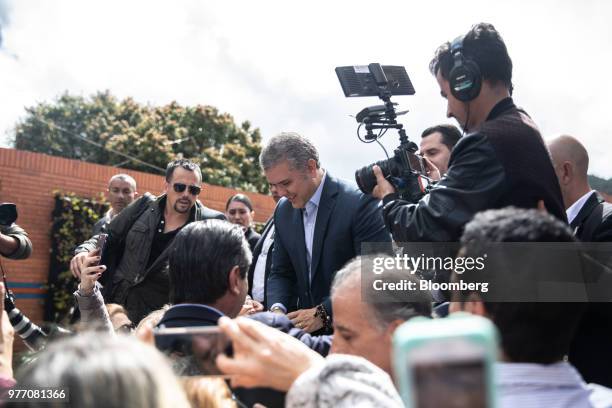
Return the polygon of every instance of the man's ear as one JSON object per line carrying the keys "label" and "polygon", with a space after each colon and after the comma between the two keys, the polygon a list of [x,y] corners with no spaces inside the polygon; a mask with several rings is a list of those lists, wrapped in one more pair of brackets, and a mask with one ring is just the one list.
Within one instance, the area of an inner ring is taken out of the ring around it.
{"label": "man's ear", "polygon": [[307,163],[307,170],[309,175],[314,178],[315,176],[316,178],[317,166],[316,161],[313,159],[309,159]]}
{"label": "man's ear", "polygon": [[228,277],[228,288],[229,292],[235,295],[239,295],[241,291],[240,288],[240,283],[244,279],[240,277],[240,269],[236,264],[230,271]]}
{"label": "man's ear", "polygon": [[561,168],[562,171],[560,184],[565,185],[570,184],[574,177],[574,167],[572,163],[567,161],[564,161]]}
{"label": "man's ear", "polygon": [[391,339],[393,335],[393,334],[398,327],[406,321],[399,319],[397,319],[393,321],[387,326],[385,333],[386,337],[387,335]]}
{"label": "man's ear", "polygon": [[164,185],[163,192],[167,194],[169,192],[170,184],[166,181],[165,180]]}

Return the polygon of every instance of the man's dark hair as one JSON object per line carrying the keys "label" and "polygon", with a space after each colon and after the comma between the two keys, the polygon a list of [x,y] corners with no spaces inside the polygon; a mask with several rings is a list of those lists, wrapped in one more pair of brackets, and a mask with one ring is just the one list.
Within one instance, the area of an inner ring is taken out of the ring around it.
{"label": "man's dark hair", "polygon": [[187,303],[212,304],[224,295],[228,289],[229,273],[235,265],[239,267],[241,278],[245,277],[251,263],[252,256],[249,247],[241,227],[222,220],[195,221],[184,227],[176,236],[169,257],[170,302],[174,304]]}
{"label": "man's dark hair", "polygon": [[165,175],[166,182],[170,182],[171,179],[176,168],[180,167],[186,170],[195,172],[198,176],[201,182],[202,180],[202,174],[199,165],[189,160],[185,159],[178,159],[168,163],[166,170]]}
{"label": "man's dark hair", "polygon": [[[500,330],[503,351],[510,362],[549,364],[559,361],[568,353],[571,340],[586,306],[584,303],[559,302],[484,302],[484,307],[487,314]],[[472,256],[482,253],[482,247],[492,242],[575,242],[572,232],[567,225],[551,215],[534,209],[528,210],[510,207],[502,209],[485,211],[477,214],[465,227],[461,240],[463,256]],[[461,275],[464,281],[479,281],[479,277],[472,272]],[[469,292],[454,292],[455,300],[465,301],[470,294]],[[531,273],[528,271],[517,271],[516,273]]]}
{"label": "man's dark hair", "polygon": [[[512,81],[512,62],[503,39],[492,24],[484,23],[478,23],[472,27],[463,40],[463,54],[466,59],[470,59],[478,65],[483,78],[490,81],[495,82],[499,81],[503,82],[512,93],[513,88]],[[451,53],[451,43],[446,42],[437,49],[434,57],[430,63],[430,71],[435,76],[439,71],[444,79],[448,80],[450,71],[454,63],[454,59]]]}
{"label": "man's dark hair", "polygon": [[441,124],[434,126],[430,127],[424,130],[421,137],[424,138],[432,134],[437,132],[442,135],[442,143],[451,151],[455,145],[461,137],[461,133],[457,127],[450,124]]}

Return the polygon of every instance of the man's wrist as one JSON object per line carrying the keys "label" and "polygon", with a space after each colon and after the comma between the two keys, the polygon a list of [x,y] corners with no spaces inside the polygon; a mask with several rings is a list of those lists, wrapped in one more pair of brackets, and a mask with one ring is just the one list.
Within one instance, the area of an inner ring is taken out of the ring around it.
{"label": "man's wrist", "polygon": [[95,284],[90,288],[83,288],[82,286],[82,282],[78,284],[77,291],[80,296],[87,297],[93,296],[95,294],[95,290],[96,286]]}
{"label": "man's wrist", "polygon": [[280,304],[275,304],[270,307],[270,312],[286,314],[286,309]]}

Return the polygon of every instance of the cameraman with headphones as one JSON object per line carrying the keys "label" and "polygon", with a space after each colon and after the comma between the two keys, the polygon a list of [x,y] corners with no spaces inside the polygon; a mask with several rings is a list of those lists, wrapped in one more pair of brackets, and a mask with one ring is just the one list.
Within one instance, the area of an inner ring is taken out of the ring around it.
{"label": "cameraman with headphones", "polygon": [[538,129],[530,117],[521,109],[516,107],[512,99],[512,63],[502,38],[491,24],[478,23],[465,35],[439,47],[430,65],[430,70],[437,80],[443,97],[448,101],[447,116],[455,118],[463,129],[464,135],[451,152],[449,167],[445,176],[421,199],[411,202],[400,199],[393,186],[383,175],[379,167],[373,167],[378,182],[372,194],[383,201],[385,222],[395,241],[449,242],[458,240],[466,223],[479,211],[510,206],[533,208],[544,205],[549,213],[566,222],[560,189],[548,152]]}
{"label": "cameraman with headphones", "polygon": [[0,205],[0,255],[12,259],[26,259],[31,255],[32,249],[32,244],[26,232],[15,223],[17,216],[16,206],[13,204],[5,203]]}

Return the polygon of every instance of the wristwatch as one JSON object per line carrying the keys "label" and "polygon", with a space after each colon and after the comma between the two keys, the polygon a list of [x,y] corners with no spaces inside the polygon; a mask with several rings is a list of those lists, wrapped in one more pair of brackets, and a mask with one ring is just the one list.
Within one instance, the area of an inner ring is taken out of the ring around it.
{"label": "wristwatch", "polygon": [[277,305],[275,306],[274,306],[270,308],[270,312],[280,312],[284,314],[285,314],[285,313],[281,307]]}

